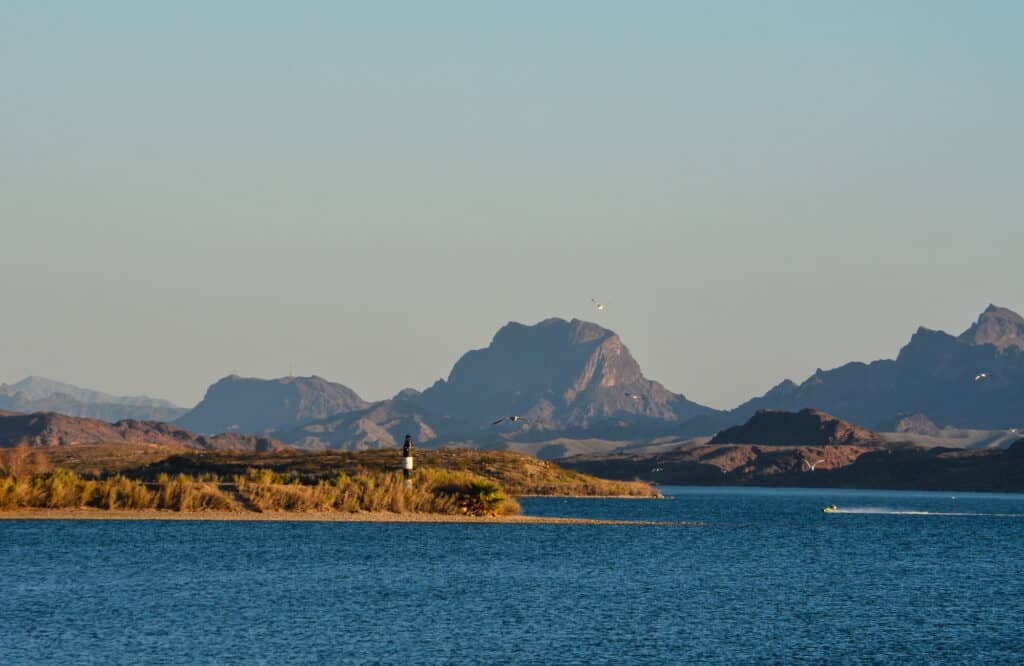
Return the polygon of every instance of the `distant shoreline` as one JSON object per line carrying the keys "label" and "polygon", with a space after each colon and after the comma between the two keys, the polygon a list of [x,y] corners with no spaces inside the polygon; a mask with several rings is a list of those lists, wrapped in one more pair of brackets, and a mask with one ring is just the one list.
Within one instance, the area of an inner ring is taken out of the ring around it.
{"label": "distant shoreline", "polygon": [[[588,499],[601,500],[612,499],[635,500],[661,500],[672,499],[661,495],[652,495],[648,496],[634,495],[596,495],[574,494],[533,494],[527,493],[514,495],[515,499],[530,498],[563,499]],[[653,487],[657,485],[653,482],[644,482],[648,483]]]}
{"label": "distant shoreline", "polygon": [[341,512],[298,512],[276,511],[271,512],[221,511],[184,512],[160,510],[113,510],[84,508],[80,509],[21,509],[0,511],[0,521],[31,520],[114,520],[256,522],[347,522],[370,523],[458,523],[481,524],[569,524],[592,525],[657,525],[700,526],[706,524],[694,521],[661,521],[621,520],[509,515],[490,517],[478,516],[413,513],[402,514],[382,512],[345,513]]}

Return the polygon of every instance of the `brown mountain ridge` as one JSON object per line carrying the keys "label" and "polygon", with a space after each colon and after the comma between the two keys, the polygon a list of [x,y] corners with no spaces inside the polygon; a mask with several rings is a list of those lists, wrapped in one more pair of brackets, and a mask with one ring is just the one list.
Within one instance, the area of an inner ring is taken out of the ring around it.
{"label": "brown mountain ridge", "polygon": [[780,410],[760,410],[744,424],[728,428],[717,433],[708,444],[749,444],[803,446],[815,446],[882,443],[883,438],[875,432],[840,419],[819,410],[807,408],[794,413]]}
{"label": "brown mountain ridge", "polygon": [[209,436],[200,436],[176,425],[154,421],[123,420],[112,424],[101,420],[75,417],[52,413],[29,413],[0,412],[0,449],[21,446],[66,446],[86,444],[151,444],[222,450],[250,450],[261,451],[282,449],[285,445],[269,438],[231,433]]}

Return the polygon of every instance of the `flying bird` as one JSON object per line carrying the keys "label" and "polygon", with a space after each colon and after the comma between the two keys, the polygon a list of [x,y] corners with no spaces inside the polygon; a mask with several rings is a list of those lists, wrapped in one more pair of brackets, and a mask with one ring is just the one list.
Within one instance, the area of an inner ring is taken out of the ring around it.
{"label": "flying bird", "polygon": [[597,310],[600,311],[604,310],[604,305],[593,298],[591,298],[591,300]]}
{"label": "flying bird", "polygon": [[815,471],[815,466],[824,462],[826,462],[822,459],[817,461],[813,463],[808,462],[807,460],[803,460],[802,462],[809,467],[809,471]]}
{"label": "flying bird", "polygon": [[982,372],[975,375],[974,381],[980,381],[980,380],[988,378],[989,376],[986,372]]}
{"label": "flying bird", "polygon": [[640,400],[644,397],[641,395],[629,392],[625,392],[625,396],[634,400]]}
{"label": "flying bird", "polygon": [[512,415],[514,416],[509,416],[500,418],[492,423],[492,425],[496,425],[501,423],[505,421],[516,422],[520,421],[529,422],[525,417]]}

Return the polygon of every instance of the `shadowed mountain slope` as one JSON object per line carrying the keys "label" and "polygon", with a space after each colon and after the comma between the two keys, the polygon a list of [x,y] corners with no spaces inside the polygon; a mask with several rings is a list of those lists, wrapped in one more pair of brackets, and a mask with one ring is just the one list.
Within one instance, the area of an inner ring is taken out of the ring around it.
{"label": "shadowed mountain slope", "polygon": [[723,430],[710,440],[710,445],[733,443],[772,445],[786,445],[813,446],[880,443],[882,439],[878,434],[818,410],[805,409],[795,413],[772,410],[760,410],[744,424]]}
{"label": "shadowed mountain slope", "polygon": [[1003,307],[989,306],[968,330],[956,337],[941,331],[919,328],[895,359],[868,363],[852,362],[831,370],[819,370],[801,384],[783,382],[761,397],[747,402],[725,415],[714,415],[683,425],[683,434],[710,434],[722,428],[741,423],[760,409],[797,411],[806,408],[820,409],[846,420],[873,426],[893,423],[906,414],[917,414],[939,427],[950,426],[981,429],[1006,429],[1024,425],[1024,319]]}
{"label": "shadowed mountain slope", "polygon": [[552,318],[531,326],[511,322],[499,330],[488,347],[468,352],[454,366],[447,380],[440,380],[422,394],[417,400],[429,411],[477,426],[487,426],[493,419],[510,415],[524,416],[539,427],[551,428],[582,427],[614,417],[641,420],[676,421],[715,411],[671,392],[658,383],[645,378],[638,364],[615,333],[590,322]]}
{"label": "shadowed mountain slope", "polygon": [[280,438],[290,445],[302,448],[315,449],[362,450],[368,449],[393,448],[400,446],[406,434],[411,434],[417,446],[432,447],[469,438],[473,435],[471,428],[450,418],[433,415],[409,398],[397,398],[372,404],[364,409],[344,413],[308,423],[294,430],[280,434]]}
{"label": "shadowed mountain slope", "polygon": [[266,434],[294,429],[306,423],[338,414],[366,408],[369,404],[349,388],[318,377],[290,377],[267,380],[241,377],[233,375],[224,378],[209,387],[203,400],[190,412],[176,422],[191,430],[202,433],[235,432],[254,434]]}

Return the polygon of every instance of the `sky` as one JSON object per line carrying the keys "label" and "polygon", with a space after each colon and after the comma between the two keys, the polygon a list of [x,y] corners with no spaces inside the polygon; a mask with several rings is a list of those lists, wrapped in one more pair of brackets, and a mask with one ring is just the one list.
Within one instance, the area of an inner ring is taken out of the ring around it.
{"label": "sky", "polygon": [[0,9],[0,382],[38,375],[119,394],[147,394],[192,406],[215,379],[230,373],[262,377],[316,374],[348,385],[369,400],[389,397],[404,387],[424,388],[443,376],[467,349],[485,347],[501,325],[557,317],[593,320],[619,333],[648,376],[700,403],[727,409],[789,377],[800,382],[817,368],[894,356],[919,325],[960,333],[990,302],[1024,312],[1024,39],[1024,3],[923,1],[493,2],[57,2],[5,0]]}

